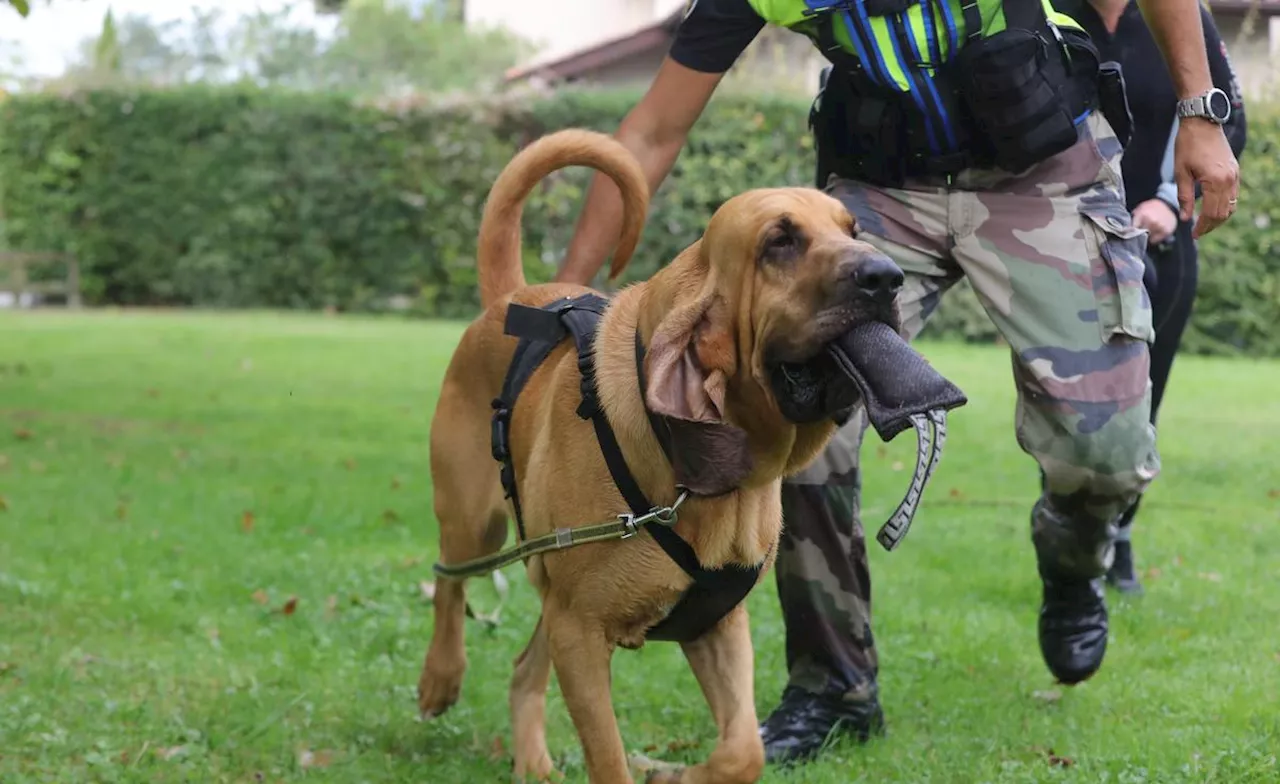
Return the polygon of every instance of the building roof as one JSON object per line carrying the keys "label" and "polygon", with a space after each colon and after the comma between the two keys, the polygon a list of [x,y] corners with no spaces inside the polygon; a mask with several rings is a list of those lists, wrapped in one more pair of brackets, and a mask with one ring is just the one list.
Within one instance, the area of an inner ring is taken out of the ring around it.
{"label": "building roof", "polygon": [[600,68],[658,48],[667,49],[683,17],[682,9],[661,20],[648,24],[633,31],[575,51],[510,69],[505,74],[506,81],[513,82],[537,78],[546,82],[574,78],[594,71]]}

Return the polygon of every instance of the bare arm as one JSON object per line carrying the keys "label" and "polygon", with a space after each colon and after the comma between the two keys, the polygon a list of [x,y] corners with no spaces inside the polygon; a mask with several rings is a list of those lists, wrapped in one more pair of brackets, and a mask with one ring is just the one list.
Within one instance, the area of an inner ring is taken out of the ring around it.
{"label": "bare arm", "polygon": [[[647,177],[651,194],[658,188],[672,168],[691,128],[701,114],[724,74],[694,71],[666,57],[648,91],[622,121],[615,135],[617,139],[635,155]],[[621,199],[617,188],[607,177],[597,174],[592,181],[567,254],[556,280],[587,285],[595,276],[618,237],[622,218]]]}
{"label": "bare arm", "polygon": [[[1193,230],[1194,236],[1199,237],[1219,226],[1234,212],[1239,182],[1238,165],[1221,127],[1204,118],[1187,118],[1179,123],[1175,149],[1175,177],[1182,220],[1189,220],[1194,212],[1195,184],[1200,183],[1203,194],[1203,210]],[[1203,93],[1213,86],[1207,56],[1198,0],[1138,0],[1138,5],[1163,55],[1179,98],[1189,98]]]}

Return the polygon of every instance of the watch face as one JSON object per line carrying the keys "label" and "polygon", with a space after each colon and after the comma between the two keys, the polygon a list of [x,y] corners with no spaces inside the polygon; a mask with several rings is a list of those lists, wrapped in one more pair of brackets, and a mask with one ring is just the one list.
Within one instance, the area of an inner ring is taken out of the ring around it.
{"label": "watch face", "polygon": [[1217,120],[1224,121],[1228,118],[1230,111],[1230,102],[1225,93],[1219,90],[1216,90],[1209,94],[1207,102],[1210,114]]}

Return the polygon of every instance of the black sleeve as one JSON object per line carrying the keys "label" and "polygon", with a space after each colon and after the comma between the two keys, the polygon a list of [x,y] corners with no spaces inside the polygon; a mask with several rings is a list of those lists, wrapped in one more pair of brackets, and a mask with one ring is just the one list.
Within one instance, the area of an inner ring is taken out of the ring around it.
{"label": "black sleeve", "polygon": [[1214,86],[1226,92],[1231,101],[1231,113],[1223,128],[1233,152],[1237,159],[1241,157],[1246,142],[1247,126],[1245,109],[1242,92],[1225,45],[1210,13],[1202,7],[1201,12],[1207,53],[1211,75]]}
{"label": "black sleeve", "polygon": [[669,53],[675,61],[690,69],[707,73],[725,73],[762,29],[765,23],[747,0],[694,0],[676,34]]}

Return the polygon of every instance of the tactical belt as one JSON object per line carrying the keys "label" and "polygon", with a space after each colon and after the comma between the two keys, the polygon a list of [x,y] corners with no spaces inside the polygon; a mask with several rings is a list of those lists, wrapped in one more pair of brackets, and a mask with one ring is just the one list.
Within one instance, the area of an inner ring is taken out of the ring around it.
{"label": "tactical belt", "polygon": [[[850,13],[856,2],[810,3],[819,48],[833,66],[809,116],[818,143],[819,187],[825,186],[828,173],[894,188],[908,179],[951,177],[968,168],[1002,168],[1016,172],[1067,148],[1077,140],[1076,122],[1098,104],[1098,55],[1088,40],[1069,30],[1066,35],[1048,21],[1039,0],[1004,0],[1007,30],[990,37],[982,36],[982,21],[976,0],[967,0],[962,7],[967,37],[946,63],[935,64],[932,76],[925,75],[922,63],[906,63],[913,79],[933,80],[926,111],[912,104],[911,95],[878,82],[858,58],[843,48],[833,36],[837,19],[846,18],[851,38],[864,35]],[[880,0],[883,15],[901,14],[890,0]],[[892,26],[900,39],[907,32],[900,16]],[[903,54],[913,51],[908,40],[898,43]],[[944,135],[955,143],[942,146],[938,142]]]}

